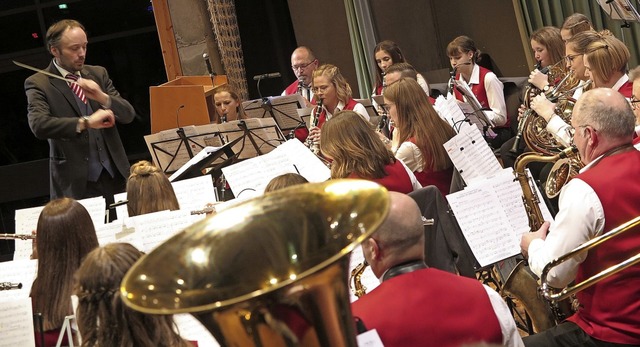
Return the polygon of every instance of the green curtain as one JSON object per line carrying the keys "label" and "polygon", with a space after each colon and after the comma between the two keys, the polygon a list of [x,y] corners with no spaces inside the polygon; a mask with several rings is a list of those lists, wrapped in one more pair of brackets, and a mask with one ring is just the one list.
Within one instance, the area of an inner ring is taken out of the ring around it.
{"label": "green curtain", "polygon": [[[373,63],[372,52],[376,42],[373,26],[371,12],[368,1],[348,0],[344,0],[345,7],[355,67],[360,98],[368,98],[373,84],[371,77],[371,68]],[[355,86],[351,84],[353,90]]]}
{"label": "green curtain", "polygon": [[[637,44],[640,34],[640,23],[636,22],[629,22],[630,28],[620,28],[624,22],[620,20],[612,20],[609,16],[600,6],[596,0],[519,0],[527,32],[528,37],[536,30],[544,26],[552,26],[561,27],[565,17],[577,12],[585,15],[590,18],[596,30],[608,29],[618,38],[624,42],[629,49],[631,54],[631,58],[629,64],[629,69],[638,65],[640,61],[640,48]],[[638,9],[638,1],[631,1],[634,6]]]}

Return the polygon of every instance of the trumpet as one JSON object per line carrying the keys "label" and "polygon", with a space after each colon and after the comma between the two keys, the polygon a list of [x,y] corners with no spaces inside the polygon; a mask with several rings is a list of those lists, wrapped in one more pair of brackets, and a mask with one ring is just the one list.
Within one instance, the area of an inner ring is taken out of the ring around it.
{"label": "trumpet", "polygon": [[0,234],[0,240],[17,240],[15,239],[24,240],[31,240],[36,238],[36,235],[28,234],[13,234],[3,233],[5,234]]}
{"label": "trumpet", "polygon": [[554,303],[565,299],[627,268],[640,263],[640,251],[627,259],[609,267],[581,282],[565,288],[559,291],[555,291],[548,283],[547,277],[551,269],[580,254],[598,246],[605,242],[626,232],[640,225],[640,215],[631,220],[611,230],[604,234],[590,240],[547,264],[544,268],[541,275],[541,281],[540,292],[544,298]]}

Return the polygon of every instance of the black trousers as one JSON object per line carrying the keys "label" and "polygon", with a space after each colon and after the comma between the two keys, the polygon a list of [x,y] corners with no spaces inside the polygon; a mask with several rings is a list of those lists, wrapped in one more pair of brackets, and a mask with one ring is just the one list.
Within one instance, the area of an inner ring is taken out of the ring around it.
{"label": "black trousers", "polygon": [[572,322],[564,322],[552,328],[537,334],[522,338],[526,347],[584,347],[602,347],[625,346],[633,346],[635,345],[618,344],[597,340],[586,334],[579,326]]}
{"label": "black trousers", "polygon": [[[95,182],[87,181],[87,185],[84,198],[88,198],[100,196],[104,197],[106,201],[106,208],[108,209],[109,205],[114,204],[114,194],[123,192],[126,188],[126,180],[116,169],[115,177],[111,177],[107,170],[103,169],[97,181]],[[114,221],[117,217],[114,209],[110,213],[108,222]]]}

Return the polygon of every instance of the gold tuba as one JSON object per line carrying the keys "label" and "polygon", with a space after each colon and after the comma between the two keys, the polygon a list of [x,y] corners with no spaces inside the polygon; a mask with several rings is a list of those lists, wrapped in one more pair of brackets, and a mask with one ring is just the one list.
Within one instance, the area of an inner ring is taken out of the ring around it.
{"label": "gold tuba", "polygon": [[[526,266],[524,261],[520,261],[505,281],[502,289],[506,293],[515,297],[521,302],[530,316],[534,327],[534,331],[539,332],[554,326],[565,316],[566,307],[555,304],[551,305],[537,293],[538,283],[533,274]],[[539,199],[532,189],[525,170],[527,165],[532,162],[555,162],[561,159],[576,156],[577,149],[572,146],[553,156],[545,156],[535,153],[525,153],[517,158],[515,164],[515,174],[523,192],[523,201],[529,222],[530,230],[536,230],[541,227],[544,221],[539,205]]]}
{"label": "gold tuba", "polygon": [[182,231],[139,260],[126,275],[121,285],[121,294],[124,302],[135,310],[151,314],[191,313],[207,328],[222,346],[356,346],[354,323],[351,315],[347,282],[349,253],[376,230],[388,213],[390,203],[386,189],[370,181],[345,179],[294,187],[270,193],[222,211]]}

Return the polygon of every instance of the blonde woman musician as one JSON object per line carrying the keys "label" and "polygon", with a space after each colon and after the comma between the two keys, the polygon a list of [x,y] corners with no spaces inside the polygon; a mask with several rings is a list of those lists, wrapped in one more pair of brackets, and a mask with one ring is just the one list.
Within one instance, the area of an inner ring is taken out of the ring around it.
{"label": "blonde woman musician", "polygon": [[370,119],[364,106],[353,99],[351,87],[341,73],[338,67],[330,64],[325,64],[317,68],[313,73],[313,85],[314,97],[318,104],[311,112],[311,119],[310,138],[314,143],[319,143],[320,139],[321,129],[325,122],[330,121],[334,114],[342,110],[352,110],[356,112],[367,121]]}
{"label": "blonde woman musician", "polygon": [[167,210],[179,210],[179,204],[172,186],[164,172],[154,165],[147,161],[142,160],[131,167],[131,173],[127,182],[127,202],[128,213],[130,217],[155,212]]}

